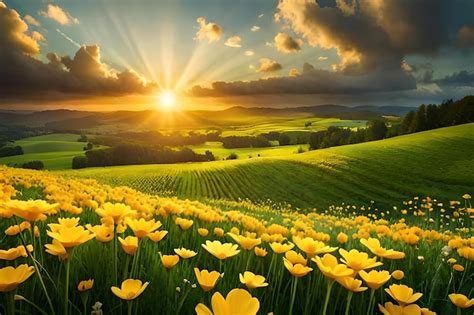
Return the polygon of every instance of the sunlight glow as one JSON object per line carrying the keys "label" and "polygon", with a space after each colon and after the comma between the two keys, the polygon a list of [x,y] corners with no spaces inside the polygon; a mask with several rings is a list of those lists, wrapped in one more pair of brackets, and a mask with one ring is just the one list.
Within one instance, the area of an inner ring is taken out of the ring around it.
{"label": "sunlight glow", "polygon": [[162,91],[159,96],[159,100],[161,108],[168,111],[173,109],[175,104],[175,96],[173,92],[171,91]]}

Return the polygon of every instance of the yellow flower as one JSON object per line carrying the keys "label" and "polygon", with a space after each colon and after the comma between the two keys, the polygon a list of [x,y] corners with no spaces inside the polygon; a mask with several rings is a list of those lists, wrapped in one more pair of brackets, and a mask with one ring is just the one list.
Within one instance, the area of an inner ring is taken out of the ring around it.
{"label": "yellow flower", "polygon": [[197,230],[199,235],[203,237],[206,237],[209,233],[209,231],[205,228],[198,228],[198,230]]}
{"label": "yellow flower", "polygon": [[189,250],[184,248],[180,248],[178,249],[174,249],[174,252],[180,256],[181,258],[186,259],[191,258],[197,255],[197,253],[191,250]]}
{"label": "yellow flower", "polygon": [[286,268],[293,276],[298,277],[302,277],[306,275],[313,270],[312,268],[305,266],[301,264],[292,264],[288,259],[284,258],[283,257],[284,263],[284,265]]}
{"label": "yellow flower", "polygon": [[388,302],[383,306],[379,304],[379,308],[380,312],[384,315],[420,315],[422,314],[421,310],[419,306],[415,304],[406,305],[395,305],[391,302]]}
{"label": "yellow flower", "polygon": [[404,272],[401,270],[396,270],[394,271],[393,271],[391,275],[394,279],[399,280],[403,279],[404,277]]}
{"label": "yellow flower", "polygon": [[145,290],[149,283],[150,282],[146,282],[142,285],[142,281],[133,279],[128,279],[124,281],[123,281],[120,288],[114,286],[110,288],[114,294],[121,299],[126,300],[132,300],[136,298]]}
{"label": "yellow flower", "polygon": [[57,232],[47,231],[47,234],[52,238],[58,241],[66,248],[74,247],[82,244],[94,238],[95,235],[81,226],[73,227],[66,227],[62,226]]}
{"label": "yellow flower", "polygon": [[317,256],[312,259],[317,265],[320,270],[323,274],[325,276],[331,279],[335,279],[341,277],[345,277],[353,275],[354,271],[346,266],[345,264],[338,264],[337,258],[331,254],[326,254],[321,258]]}
{"label": "yellow flower", "polygon": [[461,247],[463,248],[459,248],[457,251],[460,256],[468,260],[473,261],[474,261],[474,248],[468,247]]}
{"label": "yellow flower", "polygon": [[62,244],[62,243],[55,239],[53,239],[52,242],[52,244],[47,244],[45,245],[46,249],[46,252],[52,255],[57,256],[62,260],[64,260],[68,258],[68,253],[66,249]]}
{"label": "yellow flower", "polygon": [[393,284],[384,290],[401,305],[403,306],[409,304],[415,303],[418,299],[422,297],[423,293],[413,293],[413,289],[405,285],[401,285]]}
{"label": "yellow flower", "polygon": [[169,232],[164,230],[162,231],[158,231],[151,233],[150,233],[146,236],[153,241],[154,243],[161,241],[168,233]]}
{"label": "yellow flower", "polygon": [[474,304],[474,299],[470,299],[466,296],[462,294],[458,294],[452,293],[454,294],[449,294],[449,298],[451,301],[456,307],[464,309],[472,307]]}
{"label": "yellow flower", "polygon": [[464,271],[464,267],[462,265],[458,264],[454,264],[453,267],[453,269],[459,272],[463,272]]}
{"label": "yellow flower", "polygon": [[220,237],[224,236],[225,232],[222,228],[220,228],[216,227],[215,229],[214,227],[214,234]]}
{"label": "yellow flower", "polygon": [[29,253],[33,251],[33,246],[28,244],[26,250],[23,244],[19,246],[5,250],[0,250],[0,259],[4,260],[8,260],[11,261],[16,259],[20,257],[28,257],[27,249]]}
{"label": "yellow flower", "polygon": [[274,242],[270,244],[270,246],[273,251],[274,252],[278,254],[284,253],[292,249],[295,245],[293,243],[281,244],[283,243]]}
{"label": "yellow flower", "polygon": [[58,203],[50,204],[43,200],[30,200],[26,201],[20,200],[9,200],[2,205],[14,215],[23,219],[31,222],[38,221],[42,221],[46,219],[48,214],[55,212],[58,209],[59,205]]}
{"label": "yellow flower", "polygon": [[112,240],[114,236],[114,225],[105,225],[107,224],[97,225],[93,226],[87,223],[86,227],[88,230],[95,234],[97,241],[104,243],[108,242]]}
{"label": "yellow flower", "polygon": [[471,199],[471,195],[466,193],[467,194],[465,194],[461,197],[466,200],[467,200]]}
{"label": "yellow flower", "polygon": [[125,219],[125,223],[131,228],[135,235],[137,237],[140,239],[144,237],[158,229],[162,225],[160,221],[156,222],[155,221],[154,219],[148,221],[142,218],[138,219],[132,219],[128,217]]}
{"label": "yellow flower", "polygon": [[60,223],[52,223],[48,224],[48,226],[52,232],[58,232],[61,227],[75,227],[79,224],[80,218],[74,217],[72,218],[58,218],[58,222]]}
{"label": "yellow flower", "polygon": [[362,269],[359,273],[360,276],[364,281],[367,285],[369,287],[372,289],[378,289],[383,285],[390,280],[391,276],[389,272],[384,270],[385,271],[380,271],[372,270],[368,273],[363,270]]}
{"label": "yellow flower", "polygon": [[206,244],[202,244],[203,249],[204,248],[210,253],[217,258],[221,260],[237,255],[237,254],[241,251],[237,249],[237,245],[235,244],[229,243],[225,243],[223,244],[219,241],[211,241],[207,240]]}
{"label": "yellow flower", "polygon": [[0,269],[0,292],[7,292],[11,291],[15,289],[22,283],[28,279],[34,272],[34,267],[26,265],[27,264],[22,264],[15,268],[10,266]]}
{"label": "yellow flower", "polygon": [[348,237],[346,233],[340,232],[337,236],[336,238],[337,240],[340,244],[344,244],[348,241]]}
{"label": "yellow flower", "polygon": [[90,280],[84,280],[79,282],[78,287],[77,286],[78,291],[83,292],[90,290],[93,286],[94,284],[94,280],[92,279],[88,279]]}
{"label": "yellow flower", "polygon": [[161,255],[161,252],[160,255],[163,266],[167,269],[170,269],[176,265],[179,262],[180,256],[176,255]]}
{"label": "yellow flower", "polygon": [[225,315],[236,314],[237,309],[239,315],[256,315],[260,307],[260,304],[257,298],[252,297],[250,293],[243,289],[232,289],[227,295],[225,299],[219,292],[214,293],[211,300],[212,310],[200,302],[195,308],[195,310],[197,315]]}
{"label": "yellow flower", "polygon": [[336,278],[336,281],[349,291],[356,292],[360,292],[364,291],[368,289],[367,287],[361,287],[362,283],[362,281],[354,278],[350,276],[346,276],[348,277],[344,277]]}
{"label": "yellow flower", "polygon": [[255,254],[256,256],[261,257],[265,257],[268,253],[266,249],[262,248],[261,248],[257,246],[257,247],[254,248]]}
{"label": "yellow flower", "polygon": [[388,250],[382,247],[381,248],[380,241],[377,239],[373,238],[370,238],[366,239],[361,239],[360,242],[365,246],[374,254],[380,257],[388,259],[402,259],[406,256],[404,252],[396,251],[392,249],[388,249]]}
{"label": "yellow flower", "polygon": [[331,247],[320,241],[317,241],[310,237],[307,237],[303,239],[297,236],[293,236],[293,241],[299,249],[306,253],[309,257],[313,257],[316,255],[328,253],[332,252],[338,249],[336,248],[338,247]]}
{"label": "yellow flower", "polygon": [[228,235],[232,237],[240,246],[241,247],[246,250],[250,250],[254,248],[256,246],[261,244],[261,239],[259,238],[255,239],[255,238],[246,237],[241,235],[239,235],[232,233],[229,232]]}
{"label": "yellow flower", "polygon": [[285,252],[285,258],[291,262],[293,264],[301,264],[305,266],[307,265],[307,260],[300,254],[292,250]]}
{"label": "yellow flower", "polygon": [[454,258],[450,258],[446,261],[450,264],[454,264],[458,261]]}
{"label": "yellow flower", "polygon": [[194,271],[198,282],[201,287],[206,293],[215,287],[217,281],[221,275],[219,272],[215,271],[210,272],[207,270],[201,270],[200,272],[198,268],[194,268]]}
{"label": "yellow flower", "polygon": [[188,230],[193,225],[193,221],[188,219],[177,217],[175,220],[175,224],[179,226],[182,230]]}
{"label": "yellow flower", "polygon": [[265,281],[265,277],[260,275],[256,275],[253,273],[249,271],[245,271],[243,275],[240,272],[239,277],[241,283],[246,285],[248,289],[253,289],[261,287],[265,287],[269,285]]}
{"label": "yellow flower", "polygon": [[382,263],[376,261],[377,259],[376,257],[372,258],[369,258],[367,253],[363,252],[359,252],[359,251],[355,249],[351,249],[349,252],[344,249],[339,249],[339,253],[343,258],[340,260],[352,269],[357,272],[361,270],[373,268],[382,265]]}
{"label": "yellow flower", "polygon": [[129,255],[133,256],[136,252],[138,248],[138,238],[133,236],[128,236],[124,239],[118,236],[118,239],[124,252],[128,254]]}
{"label": "yellow flower", "polygon": [[130,206],[120,203],[111,203],[107,202],[100,207],[95,210],[96,213],[103,218],[109,217],[113,219],[114,224],[120,224],[127,217],[134,216],[136,213],[136,211],[132,210]]}

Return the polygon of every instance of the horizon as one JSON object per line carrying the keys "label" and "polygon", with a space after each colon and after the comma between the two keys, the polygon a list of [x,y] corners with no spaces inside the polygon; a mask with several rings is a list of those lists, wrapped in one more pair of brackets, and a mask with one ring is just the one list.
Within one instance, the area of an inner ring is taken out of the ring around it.
{"label": "horizon", "polygon": [[255,107],[292,107],[325,104],[391,106],[416,106],[423,103],[438,103],[446,99],[458,99],[465,95],[474,94],[474,15],[474,1],[462,0],[454,4],[439,0],[423,7],[423,1],[404,5],[390,1],[382,5],[370,0],[355,2],[340,0],[290,0],[221,2],[216,0],[204,0],[197,4],[189,0],[130,3],[125,1],[83,1],[79,4],[66,0],[47,3],[38,0],[25,3],[19,0],[0,0],[0,48],[0,108],[36,110],[65,108],[94,111],[142,110],[154,107],[176,110],[224,109],[234,106]]}

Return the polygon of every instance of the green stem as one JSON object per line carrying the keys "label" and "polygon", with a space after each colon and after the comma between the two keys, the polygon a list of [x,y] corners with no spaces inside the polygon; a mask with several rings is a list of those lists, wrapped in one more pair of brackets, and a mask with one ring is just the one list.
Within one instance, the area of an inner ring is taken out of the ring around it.
{"label": "green stem", "polygon": [[68,303],[69,283],[70,265],[70,261],[71,257],[70,257],[66,259],[66,268],[65,273],[66,277],[65,281],[64,298],[64,314],[66,314],[67,315],[69,310]]}
{"label": "green stem", "polygon": [[118,275],[118,270],[117,253],[118,240],[117,237],[117,230],[116,232],[117,227],[115,227],[114,232],[114,282],[116,286],[118,283],[118,279],[117,281]]}
{"label": "green stem", "polygon": [[[39,268],[35,258],[27,249],[26,251],[28,256],[32,261],[35,268],[35,272],[38,279],[39,280],[45,295],[52,314],[54,315],[55,313],[53,305],[48,293]],[[22,233],[19,234],[22,244],[25,248],[26,249],[27,247],[25,240]],[[15,216],[15,221],[18,226],[19,224],[17,220]]]}
{"label": "green stem", "polygon": [[290,306],[289,315],[292,315],[293,313],[294,302],[295,300],[296,294],[297,282],[298,278],[297,277],[293,277],[293,281],[291,297]]}
{"label": "green stem", "polygon": [[367,310],[367,315],[371,315],[373,310],[373,305],[372,307],[374,297],[375,289],[371,289],[370,293],[369,304],[368,304],[369,306]]}
{"label": "green stem", "polygon": [[348,293],[346,306],[345,311],[345,315],[349,315],[350,306],[353,294],[353,292],[351,291]]}
{"label": "green stem", "polygon": [[458,307],[457,310],[457,315],[461,315],[461,308]]}
{"label": "green stem", "polygon": [[9,315],[14,315],[15,313],[15,300],[14,302],[15,291],[11,291],[6,293],[7,305],[6,314]]}
{"label": "green stem", "polygon": [[127,304],[128,308],[127,313],[128,315],[132,315],[132,301],[128,301],[127,303],[128,305]]}
{"label": "green stem", "polygon": [[324,304],[323,311],[322,315],[326,315],[328,304],[332,288],[333,284],[334,284],[334,280],[329,280],[327,287],[327,290]]}

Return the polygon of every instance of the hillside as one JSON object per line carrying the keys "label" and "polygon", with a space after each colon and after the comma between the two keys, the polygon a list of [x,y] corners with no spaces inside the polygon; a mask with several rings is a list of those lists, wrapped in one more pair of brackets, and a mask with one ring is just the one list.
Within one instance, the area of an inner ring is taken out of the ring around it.
{"label": "hillside", "polygon": [[288,202],[297,207],[308,208],[316,207],[323,208],[331,204],[343,202],[357,204],[366,204],[373,200],[379,205],[386,206],[397,204],[401,200],[418,195],[450,199],[458,198],[463,193],[473,193],[474,181],[473,157],[474,139],[474,123],[424,132],[378,141],[332,148],[283,157],[254,158],[243,160],[171,165],[149,165],[96,168],[72,171],[62,171],[66,175],[83,178],[94,178],[104,183],[115,185],[127,185],[140,190],[152,193],[175,195],[183,198],[204,199],[214,199],[221,198],[231,200],[247,198],[255,202],[264,202],[269,199],[276,203]]}
{"label": "hillside", "polygon": [[39,160],[43,162],[46,169],[64,169],[71,168],[72,158],[76,156],[83,155],[85,143],[77,141],[79,135],[71,134],[49,134],[51,135],[46,135],[27,138],[16,141],[15,144],[21,146],[25,154],[0,158],[0,164],[18,164],[35,160]]}

